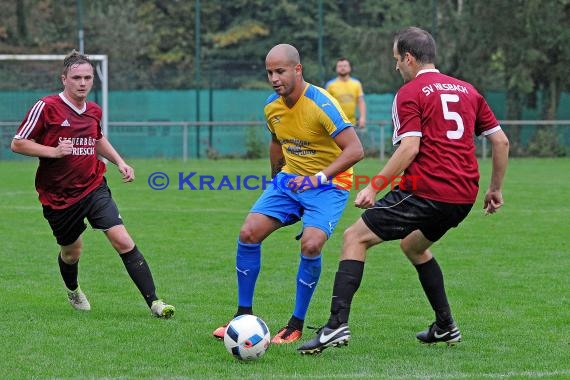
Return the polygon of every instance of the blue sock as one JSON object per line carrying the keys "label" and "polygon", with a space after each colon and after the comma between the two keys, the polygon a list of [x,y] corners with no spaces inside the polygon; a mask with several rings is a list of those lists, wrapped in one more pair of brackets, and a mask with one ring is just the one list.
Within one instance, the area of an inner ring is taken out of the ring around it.
{"label": "blue sock", "polygon": [[304,321],[313,294],[317,285],[321,272],[322,262],[321,255],[313,258],[306,257],[301,254],[301,257],[297,277],[296,298],[293,316]]}
{"label": "blue sock", "polygon": [[251,244],[242,243],[239,239],[236,256],[236,268],[238,288],[238,307],[252,307],[253,303],[253,299],[256,281],[257,280],[261,265],[261,243]]}

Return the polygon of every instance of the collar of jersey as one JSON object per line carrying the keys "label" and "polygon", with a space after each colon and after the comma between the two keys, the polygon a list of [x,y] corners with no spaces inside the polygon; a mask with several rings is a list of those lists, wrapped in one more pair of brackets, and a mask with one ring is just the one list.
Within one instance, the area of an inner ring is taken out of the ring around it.
{"label": "collar of jersey", "polygon": [[417,77],[422,74],[430,72],[439,73],[439,70],[435,69],[423,69],[417,72],[419,73],[416,74],[416,78]]}
{"label": "collar of jersey", "polygon": [[87,102],[85,102],[83,107],[80,109],[78,108],[65,97],[63,92],[61,92],[60,94],[59,92],[59,97],[70,107],[78,114],[80,114],[80,115],[86,111],[87,106]]}

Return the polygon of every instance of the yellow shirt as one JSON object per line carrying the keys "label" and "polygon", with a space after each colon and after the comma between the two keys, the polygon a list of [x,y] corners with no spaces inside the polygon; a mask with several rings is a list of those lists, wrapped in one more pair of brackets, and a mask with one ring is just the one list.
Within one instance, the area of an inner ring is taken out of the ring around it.
{"label": "yellow shirt", "polygon": [[[282,97],[274,93],[266,100],[264,111],[268,129],[276,136],[282,147],[285,163],[282,172],[306,176],[314,175],[332,163],[342,152],[334,140],[335,136],[343,130],[352,126],[350,122],[335,99],[323,89],[307,83],[303,94],[292,108],[288,107]],[[332,182],[345,188],[352,186],[352,167],[345,172],[338,174]]]}
{"label": "yellow shirt", "polygon": [[335,78],[326,83],[325,88],[335,99],[337,99],[343,110],[351,122],[356,126],[356,111],[358,98],[364,95],[361,82],[354,78],[350,77],[346,82]]}

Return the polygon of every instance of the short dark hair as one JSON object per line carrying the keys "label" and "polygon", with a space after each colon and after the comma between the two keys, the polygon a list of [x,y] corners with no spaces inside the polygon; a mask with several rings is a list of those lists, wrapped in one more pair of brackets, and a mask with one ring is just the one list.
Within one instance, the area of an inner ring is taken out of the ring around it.
{"label": "short dark hair", "polygon": [[66,75],[69,70],[73,65],[82,64],[86,63],[91,65],[93,68],[93,64],[88,56],[77,51],[73,50],[64,58],[63,65],[63,70],[62,75]]}
{"label": "short dark hair", "polygon": [[415,58],[418,63],[422,64],[435,63],[436,55],[436,44],[434,39],[430,33],[420,28],[414,27],[410,27],[401,31],[396,34],[394,40],[398,54],[402,57],[407,53],[409,53]]}
{"label": "short dark hair", "polygon": [[344,57],[340,57],[337,59],[337,63],[342,61],[346,61],[350,64],[351,64],[350,60],[348,58]]}

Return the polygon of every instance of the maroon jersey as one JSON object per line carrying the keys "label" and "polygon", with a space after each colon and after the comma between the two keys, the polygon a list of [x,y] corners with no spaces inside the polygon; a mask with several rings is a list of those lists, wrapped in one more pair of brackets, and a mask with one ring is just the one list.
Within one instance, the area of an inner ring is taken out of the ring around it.
{"label": "maroon jersey", "polygon": [[394,128],[393,143],[398,144],[405,136],[416,136],[421,138],[419,152],[415,159],[405,172],[405,177],[415,178],[415,186],[410,186],[411,182],[405,182],[405,189],[425,198],[448,203],[461,204],[473,204],[477,198],[479,177],[478,164],[475,153],[475,136],[491,134],[501,129],[492,111],[482,96],[470,84],[440,73],[434,69],[420,71],[416,77],[402,86],[395,96],[392,113]]}
{"label": "maroon jersey", "polygon": [[41,203],[54,209],[64,209],[77,202],[87,195],[101,184],[105,170],[105,164],[97,158],[95,146],[97,140],[102,137],[100,122],[102,114],[101,108],[95,102],[87,102],[83,109],[78,109],[61,94],[57,95],[50,95],[39,100],[27,113],[14,138],[19,139],[29,139],[43,145],[56,147],[62,139],[70,139],[73,143],[73,154],[60,158],[39,158],[39,166],[37,170],[35,184]]}

